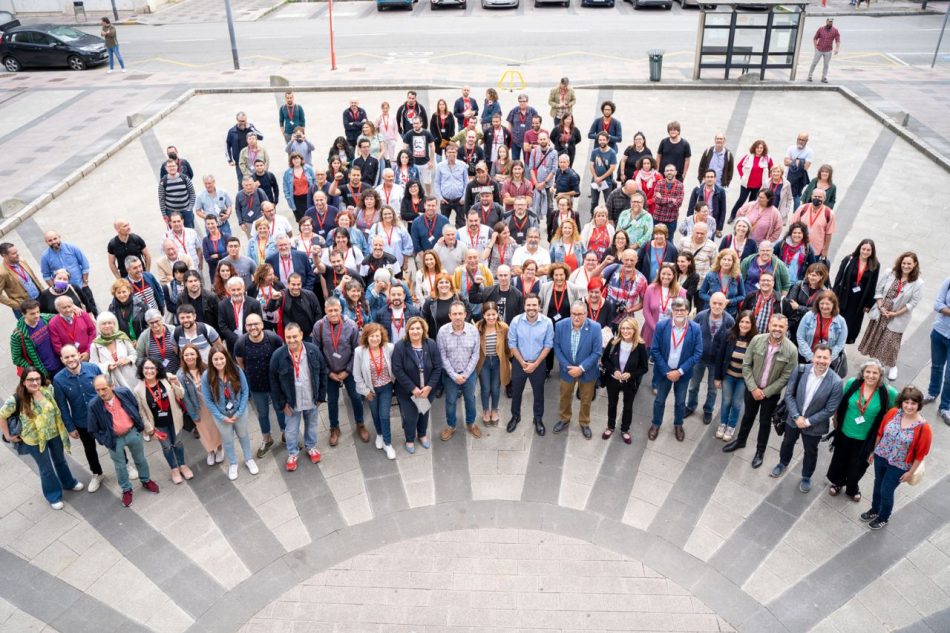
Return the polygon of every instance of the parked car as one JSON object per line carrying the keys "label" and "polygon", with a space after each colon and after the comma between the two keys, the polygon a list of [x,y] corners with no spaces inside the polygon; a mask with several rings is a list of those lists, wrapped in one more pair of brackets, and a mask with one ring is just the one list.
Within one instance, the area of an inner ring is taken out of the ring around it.
{"label": "parked car", "polygon": [[453,6],[457,6],[464,10],[467,8],[467,0],[430,0],[430,8],[433,10],[440,8],[448,7]]}
{"label": "parked car", "polygon": [[581,0],[581,7],[607,7],[611,8],[615,6],[615,0]]}
{"label": "parked car", "polygon": [[633,5],[635,9],[639,9],[643,7],[660,7],[671,11],[673,2],[672,0],[629,0]]}
{"label": "parked car", "polygon": [[109,57],[103,38],[82,32],[69,26],[46,24],[18,26],[2,30],[0,34],[0,59],[8,72],[17,72],[24,68],[35,67],[67,67],[73,70],[83,70],[89,67],[105,63]]}
{"label": "parked car", "polygon": [[520,0],[481,0],[481,5],[483,9],[500,8],[518,8],[519,6]]}
{"label": "parked car", "polygon": [[419,0],[376,0],[376,5],[377,11],[383,11],[383,9],[392,7],[409,9],[411,12],[414,4]]}
{"label": "parked car", "polygon": [[557,4],[566,7],[570,7],[570,0],[534,0],[534,6],[537,7],[546,4]]}

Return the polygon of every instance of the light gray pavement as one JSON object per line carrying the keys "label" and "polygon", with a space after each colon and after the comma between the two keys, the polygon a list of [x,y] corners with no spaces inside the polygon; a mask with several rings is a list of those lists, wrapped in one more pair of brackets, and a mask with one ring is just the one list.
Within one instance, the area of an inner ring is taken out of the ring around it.
{"label": "light gray pavement", "polygon": [[[490,428],[479,441],[462,435],[411,456],[400,449],[395,463],[355,439],[346,412],[341,444],[329,449],[324,416],[319,435],[323,461],[285,474],[281,450],[261,461],[261,475],[228,482],[220,467],[205,467],[197,441],[185,439],[197,478],[192,484],[170,485],[157,446],[147,446],[161,495],[137,495],[132,509],[121,509],[111,471],[101,492],[69,494],[64,512],[51,511],[41,498],[32,466],[1,449],[0,458],[0,630],[79,630],[77,612],[107,630],[168,632],[335,631],[621,630],[686,631],[891,631],[907,626],[917,631],[942,632],[950,604],[950,453],[947,427],[938,423],[927,476],[918,487],[900,486],[896,513],[886,531],[871,533],[856,518],[868,506],[828,497],[822,484],[806,496],[797,491],[798,458],[779,482],[750,467],[748,449],[729,456],[696,417],[687,421],[687,441],[678,444],[666,426],[656,442],[644,441],[652,401],[645,387],[635,403],[634,447],[598,439],[607,406],[602,396],[593,405],[595,439],[586,442],[575,425],[565,434],[538,438],[526,424],[512,434]],[[628,134],[642,128],[654,147],[668,118],[678,118],[697,154],[718,130],[728,130],[730,147],[743,148],[761,136],[780,152],[802,128],[810,131],[818,162],[832,163],[842,195],[833,261],[866,235],[876,239],[885,262],[907,247],[919,251],[926,281],[923,301],[904,340],[900,382],[919,382],[929,373],[927,343],[933,294],[950,267],[934,234],[948,216],[938,195],[895,200],[911,173],[938,192],[950,186],[948,173],[845,98],[830,91],[630,90],[617,87],[578,90],[577,114],[591,117],[600,99],[613,98]],[[240,108],[263,130],[276,173],[281,166],[276,114],[280,92],[195,96],[5,236],[34,264],[42,252],[41,231],[54,227],[93,256],[93,287],[103,303],[109,281],[103,262],[111,218],[123,214],[157,252],[161,227],[154,200],[159,149],[174,142],[199,173],[213,173],[224,187],[232,187],[233,171],[222,161],[223,134]],[[337,133],[339,114],[352,93],[372,112],[381,100],[400,103],[403,90],[370,91],[355,87],[341,92],[299,92],[319,155]],[[20,109],[28,103],[36,117],[58,116],[57,105],[75,97],[69,86],[28,90],[0,107],[11,132],[32,122]],[[155,111],[175,93],[142,83]],[[533,103],[544,102],[548,82],[526,88]],[[558,403],[553,378],[545,396],[549,421]],[[3,392],[10,392],[13,371],[0,360]],[[433,426],[436,436],[444,421],[442,400],[436,403]],[[129,94],[112,86],[80,97]],[[12,328],[10,311],[0,311],[0,332]],[[455,89],[430,88],[427,97],[454,96]],[[75,470],[87,478],[82,458],[74,451]],[[778,456],[774,438],[765,460],[769,466]],[[113,123],[121,111],[100,114]],[[852,367],[862,359],[851,349]]]}

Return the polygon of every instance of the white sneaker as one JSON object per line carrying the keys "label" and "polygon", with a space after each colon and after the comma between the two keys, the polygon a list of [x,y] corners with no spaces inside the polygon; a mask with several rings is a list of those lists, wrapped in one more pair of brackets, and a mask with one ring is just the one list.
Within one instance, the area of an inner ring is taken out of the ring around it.
{"label": "white sneaker", "polygon": [[107,74],[113,74],[114,71],[111,69],[107,71]]}
{"label": "white sneaker", "polygon": [[122,68],[121,71],[121,73],[124,73],[122,74],[126,73],[126,69],[124,68]]}
{"label": "white sneaker", "polygon": [[103,475],[93,475],[87,487],[88,493],[93,493],[97,491],[100,487],[104,477]]}
{"label": "white sneaker", "polygon": [[722,439],[724,435],[727,428],[728,428],[727,425],[723,424],[718,427],[715,436],[718,439]]}
{"label": "white sneaker", "polygon": [[220,447],[214,454],[214,459],[215,463],[222,463],[225,455],[223,447]]}
{"label": "white sneaker", "polygon": [[245,462],[248,469],[251,475],[257,475],[259,472],[259,468],[256,463],[254,459],[250,459]]}
{"label": "white sneaker", "polygon": [[85,487],[83,483],[77,481],[77,483],[72,489],[72,491],[82,491]]}
{"label": "white sneaker", "polygon": [[898,378],[898,370],[896,366],[890,368],[888,372],[888,376],[887,376],[889,381],[896,381]]}
{"label": "white sneaker", "polygon": [[208,453],[207,457],[206,462],[208,466],[213,466],[216,462],[216,455],[214,451]]}
{"label": "white sneaker", "polygon": [[60,501],[50,504],[51,508],[55,510],[60,510],[64,508],[64,503],[61,501]]}
{"label": "white sneaker", "polygon": [[228,477],[231,481],[238,479],[238,468],[237,464],[231,464],[228,468]]}
{"label": "white sneaker", "polygon": [[375,441],[375,445],[377,450],[382,450],[384,447],[384,441],[382,436],[381,435],[377,435]]}
{"label": "white sneaker", "polygon": [[144,441],[146,442],[150,442],[152,438],[152,436],[148,435],[144,435]]}
{"label": "white sneaker", "polygon": [[127,463],[128,476],[130,480],[135,480],[139,478],[139,474],[134,464],[135,463]]}
{"label": "white sneaker", "polygon": [[396,456],[395,451],[392,446],[387,444],[383,446],[383,449],[387,458],[390,460],[394,460]]}

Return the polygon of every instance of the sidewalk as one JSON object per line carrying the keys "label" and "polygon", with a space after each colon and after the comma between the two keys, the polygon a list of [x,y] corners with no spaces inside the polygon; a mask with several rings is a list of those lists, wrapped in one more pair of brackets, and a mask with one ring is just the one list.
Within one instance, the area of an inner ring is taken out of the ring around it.
{"label": "sidewalk", "polygon": [[878,17],[941,14],[947,11],[949,3],[945,1],[935,2],[931,1],[927,3],[927,8],[923,10],[921,1],[907,0],[872,0],[869,6],[863,1],[860,10],[850,4],[850,0],[827,0],[824,6],[821,0],[812,0],[806,10],[808,15],[838,16],[867,15]]}
{"label": "sidewalk", "polygon": [[[226,14],[223,0],[182,0],[182,1],[166,5],[154,13],[136,15],[130,22],[148,25],[175,24],[180,23],[188,24],[199,23],[218,23],[226,21]],[[258,20],[285,4],[288,0],[231,0],[232,17],[236,21],[245,21],[250,22]]]}

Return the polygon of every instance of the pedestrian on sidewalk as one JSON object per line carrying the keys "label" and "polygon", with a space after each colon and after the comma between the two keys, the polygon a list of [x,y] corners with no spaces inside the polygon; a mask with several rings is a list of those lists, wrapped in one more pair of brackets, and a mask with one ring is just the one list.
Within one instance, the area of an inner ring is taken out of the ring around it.
{"label": "pedestrian on sidewalk", "polygon": [[811,64],[807,80],[810,82],[813,81],[813,75],[819,60],[823,60],[822,83],[827,83],[828,68],[831,60],[832,54],[837,55],[840,50],[840,44],[841,40],[840,33],[834,26],[834,17],[827,18],[825,26],[818,29],[813,37],[813,41],[815,48],[815,55]]}
{"label": "pedestrian on sidewalk", "polygon": [[124,61],[120,53],[116,30],[109,17],[101,17],[101,37],[105,40],[105,44],[108,52],[109,69],[108,73],[112,73],[114,69],[114,62],[117,57],[122,73],[126,72]]}

